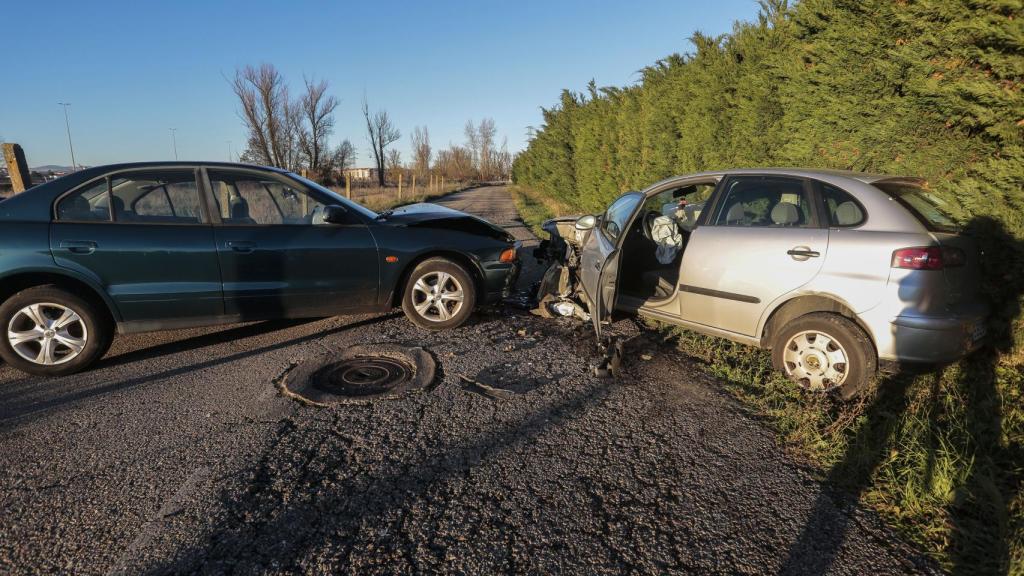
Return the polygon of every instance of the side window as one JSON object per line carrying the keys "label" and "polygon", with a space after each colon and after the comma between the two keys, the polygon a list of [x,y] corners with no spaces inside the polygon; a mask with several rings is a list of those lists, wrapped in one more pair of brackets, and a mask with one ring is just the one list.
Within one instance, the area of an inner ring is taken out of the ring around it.
{"label": "side window", "polygon": [[602,218],[601,227],[604,234],[609,240],[615,241],[621,236],[629,219],[637,207],[644,198],[642,194],[636,193],[631,193],[621,197],[610,205]]}
{"label": "side window", "polygon": [[826,184],[822,184],[822,195],[830,227],[850,227],[859,225],[866,219],[861,207],[850,194],[836,187]]}
{"label": "side window", "polygon": [[62,198],[57,207],[57,221],[110,221],[110,216],[108,204],[108,182],[106,178]]}
{"label": "side window", "polygon": [[727,183],[712,224],[720,226],[805,228],[815,226],[812,204],[804,186],[804,181],[796,178],[769,176],[742,176],[731,178]]}
{"label": "side window", "polygon": [[322,224],[323,204],[314,198],[305,190],[268,178],[262,178],[254,174],[210,171],[209,175],[213,194],[222,222],[230,224],[283,225]]}
{"label": "side window", "polygon": [[659,212],[663,215],[674,219],[678,226],[688,232],[692,232],[696,227],[697,221],[707,201],[713,192],[716,183],[710,182],[689,185],[664,191],[651,198],[648,202],[647,209]]}
{"label": "side window", "polygon": [[145,171],[124,173],[111,177],[111,187],[115,220],[119,222],[141,223],[194,224],[201,223],[198,192],[194,172],[189,170],[174,170],[172,171]]}

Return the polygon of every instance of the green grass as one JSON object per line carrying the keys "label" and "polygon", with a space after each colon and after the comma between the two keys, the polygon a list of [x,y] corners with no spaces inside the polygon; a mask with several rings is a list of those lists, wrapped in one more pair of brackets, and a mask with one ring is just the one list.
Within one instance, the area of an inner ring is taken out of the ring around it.
{"label": "green grass", "polygon": [[[1020,345],[1013,346],[1014,323],[1005,321],[993,337],[1003,350],[986,350],[944,370],[916,375],[882,376],[873,392],[855,402],[844,404],[825,396],[803,393],[772,370],[767,352],[655,323],[649,324],[688,355],[697,359],[749,412],[772,426],[786,450],[798,459],[817,467],[823,480],[876,511],[889,524],[952,572],[968,574],[1024,574],[1024,367]],[[520,186],[512,192],[525,222],[534,227],[542,220],[557,214],[556,204]],[[1017,312],[1011,304],[1004,314],[1013,319]]]}
{"label": "green grass", "polygon": [[545,234],[540,227],[541,222],[556,216],[569,214],[568,207],[552,199],[546,197],[528,188],[512,184],[509,189],[516,207],[520,216],[537,238],[543,238]]}

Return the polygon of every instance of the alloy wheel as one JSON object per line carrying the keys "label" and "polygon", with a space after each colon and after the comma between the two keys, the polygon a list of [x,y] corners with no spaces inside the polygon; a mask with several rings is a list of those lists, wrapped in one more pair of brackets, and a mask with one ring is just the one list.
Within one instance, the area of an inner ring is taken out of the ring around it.
{"label": "alloy wheel", "polygon": [[63,364],[77,357],[84,349],[88,340],[88,332],[85,322],[79,313],[63,305],[52,303],[35,303],[24,307],[13,315],[7,327],[8,342],[14,352],[29,362],[46,366]]}
{"label": "alloy wheel", "polygon": [[412,290],[412,301],[415,311],[423,318],[433,322],[441,322],[449,320],[458,314],[463,305],[465,297],[462,285],[455,276],[443,271],[433,271],[425,274],[415,281]]}

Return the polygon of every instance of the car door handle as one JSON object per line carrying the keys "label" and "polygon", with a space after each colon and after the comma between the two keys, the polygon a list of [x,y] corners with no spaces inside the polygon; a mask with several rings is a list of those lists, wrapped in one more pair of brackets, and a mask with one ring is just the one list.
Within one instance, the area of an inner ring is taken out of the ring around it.
{"label": "car door handle", "polygon": [[256,243],[248,241],[227,241],[227,246],[236,252],[245,253],[249,253],[253,252],[256,247]]}
{"label": "car door handle", "polygon": [[809,258],[820,256],[820,252],[812,250],[806,247],[796,247],[787,251],[787,254],[798,260],[805,260]]}
{"label": "car door handle", "polygon": [[62,240],[59,244],[59,248],[66,249],[72,253],[81,254],[90,254],[94,252],[98,246],[96,242],[92,241],[70,240]]}

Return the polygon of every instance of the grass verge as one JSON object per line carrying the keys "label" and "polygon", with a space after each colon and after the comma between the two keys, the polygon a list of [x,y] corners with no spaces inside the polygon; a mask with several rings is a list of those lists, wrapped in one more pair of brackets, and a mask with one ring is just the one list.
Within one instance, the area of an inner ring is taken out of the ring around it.
{"label": "grass verge", "polygon": [[568,206],[553,199],[544,196],[526,187],[514,185],[508,187],[521,219],[529,226],[535,236],[543,238],[544,234],[539,225],[546,220],[556,216],[572,214]]}
{"label": "grass verge", "polygon": [[[821,478],[843,495],[875,510],[886,522],[933,557],[946,569],[959,574],[1024,574],[1024,365],[1020,344],[1014,346],[1014,322],[1020,310],[1012,304],[1015,291],[1003,289],[1011,298],[1004,301],[1002,327],[995,326],[994,346],[937,372],[880,377],[876,390],[855,402],[843,404],[828,397],[803,393],[772,370],[769,355],[757,349],[655,323],[649,325],[671,339],[681,351],[701,361],[706,371],[720,380],[726,390],[753,414],[773,426],[786,450],[820,470]],[[542,220],[565,212],[559,204],[519,185],[512,192],[522,218],[535,231]],[[816,527],[812,517],[800,538],[819,538],[826,527]],[[823,543],[837,550],[844,535],[839,534],[836,541]]]}

